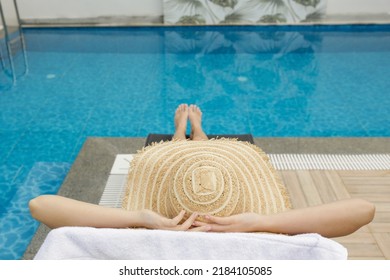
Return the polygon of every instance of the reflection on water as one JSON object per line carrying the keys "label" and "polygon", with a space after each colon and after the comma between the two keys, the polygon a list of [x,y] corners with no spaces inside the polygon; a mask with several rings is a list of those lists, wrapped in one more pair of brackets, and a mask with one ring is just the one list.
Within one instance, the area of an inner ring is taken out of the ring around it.
{"label": "reflection on water", "polygon": [[[166,31],[165,35],[166,59],[166,71],[173,74],[168,76],[166,85],[169,92],[174,92],[181,96],[193,96],[194,99],[203,100],[204,105],[211,105],[208,109],[216,110],[217,105],[227,109],[237,108],[237,114],[241,107],[268,112],[273,119],[273,123],[286,123],[285,109],[296,111],[292,114],[302,120],[307,114],[307,103],[317,86],[318,64],[315,54],[320,51],[322,39],[320,34],[307,34],[298,32],[238,31],[225,32],[211,31],[200,31],[196,32],[186,31]],[[270,121],[266,118],[261,121]]]}
{"label": "reflection on water", "polygon": [[[29,77],[31,84],[56,88],[57,100],[71,100],[76,102],[72,112],[80,111],[76,116],[83,116],[93,110],[93,117],[98,123],[90,122],[86,127],[94,133],[104,134],[144,136],[151,129],[170,133],[170,113],[179,102],[197,103],[212,115],[205,124],[211,133],[227,132],[232,133],[249,132],[257,136],[365,136],[390,134],[388,125],[384,118],[389,115],[390,102],[388,97],[389,80],[386,75],[390,64],[390,25],[372,26],[233,26],[128,28],[89,28],[31,29],[25,30],[28,51],[32,57],[28,60],[33,72],[39,75]],[[122,105],[123,97],[136,104],[137,116],[131,123],[125,123],[121,115],[127,115],[128,108]],[[99,120],[106,119],[98,113],[118,118],[119,126],[110,126]],[[34,95],[44,98],[43,91]],[[152,121],[148,115],[158,114]],[[44,75],[44,83],[40,78],[40,74]]]}
{"label": "reflection on water", "polygon": [[[390,134],[388,125],[383,116],[389,116],[390,103],[388,96],[389,81],[386,75],[390,64],[390,26],[365,26],[232,26],[127,28],[94,28],[30,29],[26,30],[27,49],[34,58],[31,68],[48,77],[57,77],[50,80],[60,98],[83,99],[76,104],[81,116],[92,110],[96,120],[105,119],[98,112],[117,117],[119,126],[109,126],[103,122],[87,124],[93,133],[144,136],[151,130],[169,133],[172,129],[168,112],[172,112],[179,102],[198,103],[210,114],[205,114],[207,130],[214,133],[228,132],[232,133],[249,132],[257,136],[365,136]],[[130,123],[125,123],[121,115],[127,115],[128,107],[122,106],[124,97],[136,105],[137,117]],[[158,115],[152,120],[147,116]],[[63,63],[63,57],[67,57],[67,63]],[[105,127],[103,132],[96,128]],[[91,94],[96,99],[90,100]],[[139,118],[139,113],[146,117]]]}
{"label": "reflection on water", "polygon": [[[384,104],[389,105],[390,99],[385,88],[390,85],[379,68],[387,69],[390,65],[390,35],[388,31],[378,30],[371,33],[366,30],[356,30],[350,29],[338,31],[326,29],[309,30],[302,28],[291,29],[285,28],[225,28],[221,30],[212,27],[207,29],[193,28],[166,31],[164,34],[166,55],[164,60],[165,84],[168,93],[175,93],[166,97],[173,103],[181,95],[183,101],[194,100],[209,110],[218,113],[224,111],[233,116],[242,115],[232,124],[227,124],[224,129],[235,127],[232,132],[244,129],[260,136],[309,136],[354,135],[357,130],[381,131],[387,135],[390,133],[388,124],[380,129],[371,116],[367,117],[365,112],[379,110],[385,115],[389,116],[389,109],[384,108]],[[241,126],[239,121],[249,122],[249,126]],[[373,102],[373,95],[377,96],[381,102]],[[384,124],[378,117],[379,124]],[[369,123],[374,126],[368,128]],[[209,128],[222,126],[216,125]]]}

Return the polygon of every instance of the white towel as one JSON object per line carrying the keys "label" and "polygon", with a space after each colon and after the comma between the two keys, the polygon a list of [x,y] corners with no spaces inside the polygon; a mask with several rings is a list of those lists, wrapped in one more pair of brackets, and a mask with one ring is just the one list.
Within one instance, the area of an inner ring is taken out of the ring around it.
{"label": "white towel", "polygon": [[64,260],[74,259],[123,260],[127,259],[148,260],[158,259],[177,260],[187,260],[191,259],[206,260],[220,260],[231,259],[244,260],[255,259],[284,260],[297,259],[301,260],[318,259],[347,259],[347,251],[342,245],[330,239],[325,238],[317,234],[304,234],[293,236],[289,236],[277,234],[251,233],[228,233],[182,232],[158,230],[130,229],[100,229],[85,227],[63,227],[51,231],[48,235],[35,257],[36,260]]}

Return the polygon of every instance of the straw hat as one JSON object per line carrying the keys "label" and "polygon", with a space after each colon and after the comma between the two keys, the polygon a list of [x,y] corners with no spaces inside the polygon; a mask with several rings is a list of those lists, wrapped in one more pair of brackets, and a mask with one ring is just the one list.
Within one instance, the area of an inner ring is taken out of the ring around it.
{"label": "straw hat", "polygon": [[290,202],[286,191],[265,153],[259,148],[252,144],[231,139],[212,139],[207,141],[173,141],[157,143],[138,152],[133,159],[128,177],[127,188],[122,205],[124,209],[131,210],[149,209],[168,217],[175,217],[182,209],[186,210],[187,216],[194,212],[219,216],[226,216],[246,212],[253,212],[263,214],[268,214],[280,212],[290,208]]}

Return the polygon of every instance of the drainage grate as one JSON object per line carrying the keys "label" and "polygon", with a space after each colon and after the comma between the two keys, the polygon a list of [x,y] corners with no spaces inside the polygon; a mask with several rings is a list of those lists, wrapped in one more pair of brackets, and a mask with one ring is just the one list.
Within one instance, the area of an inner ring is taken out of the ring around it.
{"label": "drainage grate", "polygon": [[122,198],[125,191],[125,188],[127,179],[127,175],[121,174],[111,174],[109,177],[99,203],[99,205],[116,208],[120,208],[122,203]]}
{"label": "drainage grate", "polygon": [[272,163],[277,170],[390,170],[390,154],[361,154],[357,155],[345,154],[270,154],[269,156]]}

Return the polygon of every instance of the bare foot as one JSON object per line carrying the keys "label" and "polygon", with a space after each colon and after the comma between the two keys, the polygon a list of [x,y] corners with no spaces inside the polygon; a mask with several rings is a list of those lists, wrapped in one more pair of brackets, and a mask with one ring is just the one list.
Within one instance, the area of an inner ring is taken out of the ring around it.
{"label": "bare foot", "polygon": [[201,121],[202,123],[202,112],[198,106],[194,105],[190,105],[188,110],[188,114],[191,125],[191,134],[190,138],[195,141],[200,140],[208,140],[208,138],[204,132],[202,128]]}
{"label": "bare foot", "polygon": [[175,133],[173,137],[175,139],[184,140],[186,139],[186,135],[185,135],[187,127],[187,123],[189,114],[188,105],[186,104],[182,104],[177,107],[177,108],[175,112],[174,122],[175,126]]}

